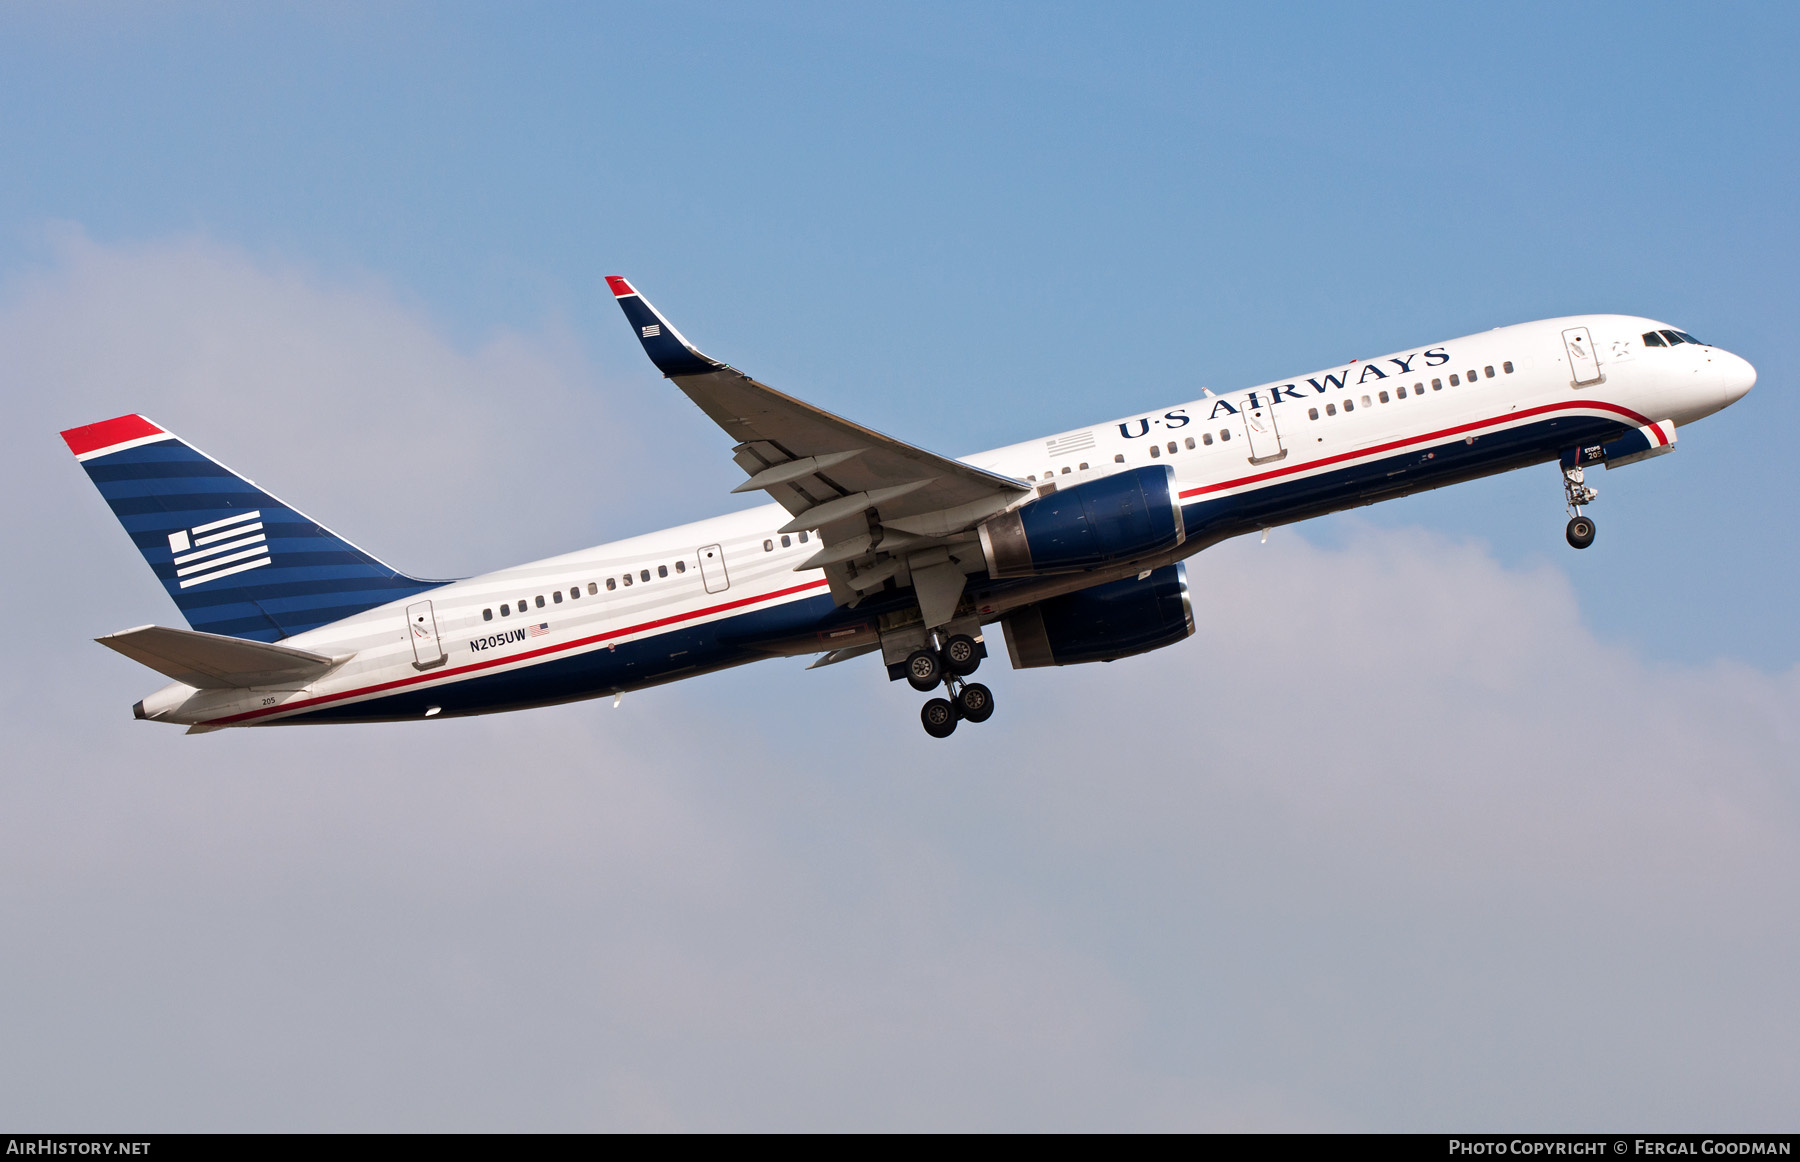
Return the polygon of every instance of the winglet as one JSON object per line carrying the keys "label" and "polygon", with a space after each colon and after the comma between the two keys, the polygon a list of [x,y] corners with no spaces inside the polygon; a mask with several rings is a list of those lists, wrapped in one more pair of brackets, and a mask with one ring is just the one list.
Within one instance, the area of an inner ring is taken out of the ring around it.
{"label": "winglet", "polygon": [[649,358],[666,377],[696,375],[722,369],[725,365],[698,352],[675,327],[638,293],[624,277],[607,275],[606,280],[628,320],[633,325]]}

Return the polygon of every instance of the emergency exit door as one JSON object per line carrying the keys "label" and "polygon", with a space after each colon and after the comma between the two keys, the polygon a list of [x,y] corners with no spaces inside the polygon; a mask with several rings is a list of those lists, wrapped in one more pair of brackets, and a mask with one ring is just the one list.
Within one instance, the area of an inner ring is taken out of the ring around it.
{"label": "emergency exit door", "polygon": [[1599,382],[1602,378],[1598,357],[1587,327],[1575,327],[1562,332],[1575,385],[1581,385]]}
{"label": "emergency exit door", "polygon": [[409,636],[415,656],[415,668],[423,670],[443,663],[447,656],[441,646],[435,620],[432,601],[426,600],[409,605],[406,609]]}
{"label": "emergency exit door", "polygon": [[729,587],[729,581],[724,562],[721,545],[702,546],[698,551],[700,568],[706,593],[720,593]]}
{"label": "emergency exit door", "polygon": [[1272,405],[1264,405],[1259,407],[1246,407],[1242,414],[1250,449],[1249,462],[1256,464],[1279,460],[1287,454],[1281,442]]}

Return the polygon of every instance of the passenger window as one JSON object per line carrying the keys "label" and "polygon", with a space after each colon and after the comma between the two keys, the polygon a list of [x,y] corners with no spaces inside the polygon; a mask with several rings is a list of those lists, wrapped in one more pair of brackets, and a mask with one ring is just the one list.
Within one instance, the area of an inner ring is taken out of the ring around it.
{"label": "passenger window", "polygon": [[1037,478],[1035,474],[1029,474],[1026,478],[1028,482],[1036,482]]}
{"label": "passenger window", "polygon": [[780,539],[782,548],[788,548],[792,546],[792,540],[791,535],[783,534]]}
{"label": "passenger window", "polygon": [[621,575],[621,581],[625,587],[630,587],[633,583],[633,577],[628,573]]}
{"label": "passenger window", "polygon": [[765,539],[764,544],[764,548],[765,552],[772,552],[774,547],[772,539]]}
{"label": "passenger window", "polygon": [[500,612],[502,617],[510,616],[510,608],[508,604],[503,603],[500,607]]}
{"label": "passenger window", "polygon": [[517,603],[520,614],[523,614],[529,609],[529,599],[520,599]]}
{"label": "passenger window", "polygon": [[1379,391],[1378,396],[1379,402],[1384,403],[1390,402],[1389,395],[1387,391]]}
{"label": "passenger window", "polygon": [[598,591],[598,587],[596,583],[590,582],[587,586],[588,595],[596,595]]}
{"label": "passenger window", "polygon": [[647,583],[650,579],[650,573],[648,569],[642,569],[640,572],[640,580]]}
{"label": "passenger window", "polygon": [[[675,569],[678,574],[685,573],[685,560],[678,560],[675,564]],[[804,540],[806,534],[802,533],[802,539]]]}
{"label": "passenger window", "polygon": [[1310,420],[1318,420],[1320,417],[1320,411],[1315,407],[1311,407],[1308,412]]}
{"label": "passenger window", "polygon": [[1044,479],[1048,480],[1053,479],[1055,472],[1054,468],[1046,470],[1043,474]]}
{"label": "passenger window", "polygon": [[798,534],[799,543],[806,544],[809,539],[809,532],[804,530]]}
{"label": "passenger window", "polygon": [[1184,441],[1185,447],[1188,450],[1194,450],[1196,446],[1195,441],[1193,437],[1186,437]]}
{"label": "passenger window", "polygon": [[669,574],[667,565],[659,565],[657,570],[659,578],[667,578]]}
{"label": "passenger window", "polygon": [[1328,416],[1337,415],[1337,410],[1335,404],[1331,403],[1327,403],[1325,411]]}
{"label": "passenger window", "polygon": [[1434,378],[1431,382],[1432,390],[1437,391],[1442,390],[1442,383],[1440,379]]}
{"label": "passenger window", "polygon": [[542,595],[538,595],[535,600],[536,608],[544,608],[546,603],[544,598]]}
{"label": "passenger window", "polygon": [[[562,593],[559,589],[553,593],[553,602],[558,604],[562,603],[563,599]],[[541,597],[539,601],[540,607],[542,604]]]}
{"label": "passenger window", "polygon": [[1346,414],[1354,411],[1355,404],[1353,399],[1346,398],[1343,405],[1343,409]]}
{"label": "passenger window", "polygon": [[1203,433],[1202,438],[1202,443],[1207,446],[1211,445],[1215,442],[1211,433]]}
{"label": "passenger window", "polygon": [[1121,464],[1125,463],[1125,456],[1121,453],[1115,455],[1115,463]]}
{"label": "passenger window", "polygon": [[1407,397],[1407,390],[1403,385],[1396,388],[1396,399],[1403,399]]}
{"label": "passenger window", "polygon": [[1484,368],[1485,377],[1490,379],[1495,377],[1495,370],[1493,366],[1489,365]]}
{"label": "passenger window", "polygon": [[1228,429],[1222,429],[1219,434],[1220,442],[1228,442],[1232,436]]}
{"label": "passenger window", "polygon": [[1449,377],[1449,382],[1451,386],[1456,386],[1460,385],[1460,380],[1458,374],[1452,373]]}
{"label": "passenger window", "polygon": [[612,591],[616,590],[617,586],[615,578],[610,577],[606,579],[605,584],[608,591]]}
{"label": "passenger window", "polygon": [[493,612],[491,608],[483,608],[483,621],[489,621],[493,620]]}
{"label": "passenger window", "polygon": [[1661,335],[1654,331],[1642,334],[1642,341],[1645,347],[1666,347],[1667,345]]}
{"label": "passenger window", "polygon": [[1169,441],[1167,444],[1167,449],[1170,454],[1175,454],[1178,450],[1178,444],[1174,441]]}
{"label": "passenger window", "polygon": [[[1087,471],[1090,465],[1086,462],[1079,462],[1078,469],[1082,471]],[[1189,442],[1189,446],[1192,447],[1192,442],[1190,438]]]}
{"label": "passenger window", "polygon": [[1071,473],[1071,467],[1065,466],[1061,468],[1060,472],[1065,475]]}
{"label": "passenger window", "polygon": [[1153,444],[1149,446],[1149,453],[1152,458],[1160,458],[1161,451],[1159,446]]}
{"label": "passenger window", "polygon": [[1466,372],[1466,379],[1471,385],[1477,381],[1477,375],[1475,370],[1471,369]]}
{"label": "passenger window", "polygon": [[1505,374],[1512,374],[1514,371],[1514,367],[1512,361],[1505,361],[1502,365],[1502,369]]}

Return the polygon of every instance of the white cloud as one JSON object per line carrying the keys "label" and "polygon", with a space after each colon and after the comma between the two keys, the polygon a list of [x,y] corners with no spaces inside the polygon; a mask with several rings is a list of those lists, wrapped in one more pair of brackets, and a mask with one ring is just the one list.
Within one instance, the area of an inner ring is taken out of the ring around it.
{"label": "white cloud", "polygon": [[[1791,989],[1800,887],[1795,751],[1800,678],[1731,665],[1657,666],[1593,637],[1563,572],[1503,569],[1480,546],[1373,529],[1327,550],[1290,531],[1209,551],[1191,564],[1200,634],[1178,647],[1115,665],[1015,674],[989,662],[999,715],[940,744],[918,730],[915,695],[857,662],[815,673],[777,662],[604,702],[466,722],[184,735],[128,720],[127,705],[156,682],[85,638],[170,611],[54,435],[55,428],[137,408],[165,421],[351,535],[465,568],[492,553],[561,550],[601,489],[627,503],[649,483],[578,450],[632,445],[614,388],[557,327],[460,347],[378,282],[322,277],[198,239],[121,248],[67,236],[47,269],[11,284],[0,319],[14,437],[6,538],[68,568],[68,582],[14,569],[4,593],[24,617],[3,716],[10,771],[0,783],[0,1118],[61,1128],[778,1126],[1687,1127],[1787,1125],[1800,1076],[1800,1006]],[[577,419],[480,444],[494,413],[533,405]],[[504,519],[533,490],[543,502],[516,527]]]}

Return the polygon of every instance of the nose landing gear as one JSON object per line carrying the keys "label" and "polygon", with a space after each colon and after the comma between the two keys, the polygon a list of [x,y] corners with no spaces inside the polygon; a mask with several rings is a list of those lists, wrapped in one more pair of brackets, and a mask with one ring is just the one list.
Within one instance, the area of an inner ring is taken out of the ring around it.
{"label": "nose landing gear", "polygon": [[1597,498],[1597,490],[1586,485],[1583,468],[1577,465],[1563,469],[1566,505],[1571,517],[1566,528],[1566,539],[1573,548],[1584,549],[1591,545],[1596,535],[1596,526],[1592,519],[1581,512],[1583,506],[1590,504]]}
{"label": "nose landing gear", "polygon": [[974,639],[957,633],[944,641],[941,651],[919,650],[910,655],[906,663],[908,682],[924,693],[941,682],[949,696],[929,699],[921,709],[921,721],[927,733],[936,738],[948,737],[955,730],[959,719],[975,723],[985,722],[994,712],[994,702],[991,690],[983,684],[964,681],[979,667],[981,654]]}

